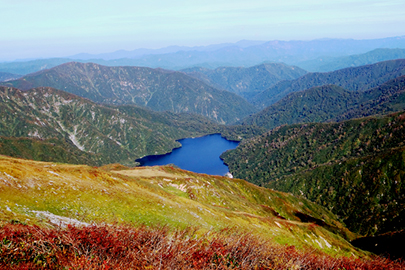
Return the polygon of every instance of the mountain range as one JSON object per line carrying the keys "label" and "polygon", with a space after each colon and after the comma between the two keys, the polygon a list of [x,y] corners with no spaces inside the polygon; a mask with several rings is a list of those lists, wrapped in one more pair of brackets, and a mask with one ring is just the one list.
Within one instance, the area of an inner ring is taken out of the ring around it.
{"label": "mountain range", "polygon": [[108,67],[90,63],[81,63],[71,62],[53,68],[28,75],[14,81],[6,81],[3,85],[15,87],[22,90],[26,90],[36,87],[52,87],[90,99],[96,102],[108,104],[134,104],[148,107],[156,111],[187,112],[201,114],[220,123],[233,123],[256,111],[256,109],[244,99],[235,94],[214,88],[202,82],[183,73],[159,69],[136,67]]}
{"label": "mountain range", "polygon": [[401,59],[405,59],[405,49],[395,48],[378,48],[371,51],[365,53],[345,56],[337,57],[323,57],[319,58],[298,63],[296,65],[308,71],[313,72],[326,72],[333,71],[349,67],[353,67],[367,65],[389,60]]}
{"label": "mountain range", "polygon": [[[171,229],[196,225],[202,233],[218,232],[225,237],[235,230],[282,244],[287,243],[303,250],[313,249],[335,256],[369,256],[346,242],[361,236],[370,236],[395,232],[399,234],[405,229],[403,177],[405,173],[405,59],[397,59],[327,72],[309,73],[301,68],[280,63],[264,63],[250,67],[223,67],[212,69],[193,67],[179,71],[128,66],[111,67],[92,63],[69,62],[49,68],[47,60],[42,61],[44,69],[13,80],[7,73],[0,89],[0,153],[11,157],[0,156],[0,222],[23,226],[59,224],[74,224],[78,225],[122,223],[151,226],[161,224]],[[246,42],[236,46],[222,46],[179,51],[170,47],[161,62],[168,63],[177,57],[179,61],[211,60],[220,52],[226,61],[232,62],[232,53],[241,52],[234,60],[250,54],[252,63],[257,60],[251,48],[261,49],[260,57],[283,56],[284,61],[300,55],[302,62],[329,52],[335,58],[326,64],[336,67],[376,59],[403,53],[398,49],[382,49],[363,55],[339,57],[342,52],[360,53],[377,44],[402,44],[404,38],[366,42],[334,40],[322,40],[307,42]],[[128,168],[136,165],[135,159],[148,155],[164,154],[179,146],[178,139],[218,133],[229,139],[242,141],[237,148],[221,155],[235,179],[196,174],[168,166],[149,168]],[[163,55],[149,51],[147,55],[116,61],[147,61]],[[309,50],[318,46],[323,47],[317,53]],[[185,236],[196,237],[186,229]],[[190,60],[184,60],[188,52]],[[101,60],[111,63],[116,60]]]}
{"label": "mountain range", "polygon": [[214,87],[230,91],[248,99],[281,81],[286,80],[291,80],[296,79],[307,73],[306,71],[300,68],[279,63],[267,63],[247,68],[239,67],[221,67],[214,70],[198,67],[180,70],[191,76],[201,80]]}
{"label": "mountain range", "polygon": [[341,69],[336,71],[323,73],[309,73],[297,79],[289,81],[284,81],[280,82],[257,95],[252,98],[252,103],[258,107],[264,108],[275,103],[291,93],[308,89],[313,87],[331,84],[339,86],[352,91],[364,91],[377,86],[389,80],[405,75],[405,59],[400,59],[396,60],[393,60],[381,62],[375,64],[358,67]]}
{"label": "mountain range", "polygon": [[179,114],[154,112],[144,108],[129,105],[125,106],[111,106],[101,105],[75,95],[48,87],[44,87],[23,91],[8,87],[0,87],[0,105],[2,116],[0,123],[0,153],[8,155],[46,161],[54,161],[80,164],[99,165],[118,162],[124,164],[135,165],[135,159],[152,154],[164,154],[179,146],[178,139],[216,133],[221,133],[230,139],[239,140],[246,136],[251,136],[258,133],[260,129],[232,126],[221,126],[201,116],[189,114]]}
{"label": "mountain range", "polygon": [[[74,61],[79,62],[91,62],[108,66],[141,66],[155,68],[162,68],[174,70],[179,70],[187,68],[198,67],[213,69],[220,67],[248,67],[257,65],[267,62],[283,62],[289,65],[295,65],[310,71],[324,71],[374,63],[379,61],[392,60],[394,51],[388,49],[405,49],[405,36],[365,40],[341,39],[322,39],[306,41],[293,40],[289,41],[240,41],[235,43],[219,44],[195,47],[172,46],[156,50],[140,49],[132,51],[126,51],[122,50],[111,53],[92,55],[83,53],[69,57],[8,62],[0,63],[0,72],[5,72],[24,75],[47,68],[51,68],[61,64]],[[367,54],[362,56],[358,54]],[[377,49],[384,49],[375,51]]]}
{"label": "mountain range", "polygon": [[239,122],[244,125],[254,125],[270,129],[287,124],[334,121],[338,121],[374,115],[382,115],[397,111],[401,111],[405,109],[405,76],[401,76],[371,89],[366,91],[349,91],[341,87],[334,85],[330,85],[320,86],[297,92],[293,92],[274,104],[253,115],[246,118]]}

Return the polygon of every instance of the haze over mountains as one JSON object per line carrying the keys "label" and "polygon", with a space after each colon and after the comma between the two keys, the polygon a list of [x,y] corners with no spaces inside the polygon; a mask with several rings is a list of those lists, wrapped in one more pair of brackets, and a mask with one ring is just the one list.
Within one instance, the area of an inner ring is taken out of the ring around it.
{"label": "haze over mountains", "polygon": [[221,44],[197,47],[187,47],[175,46],[154,50],[142,49],[131,51],[121,51],[96,55],[81,54],[63,58],[56,58],[33,60],[23,60],[0,63],[0,72],[6,72],[15,74],[24,75],[72,61],[81,62],[91,62],[108,66],[138,66],[176,70],[194,67],[202,67],[212,69],[220,67],[249,67],[261,64],[265,62],[283,62],[289,65],[295,65],[309,71],[330,71],[342,68],[375,63],[381,61],[403,58],[403,49],[405,49],[405,36],[365,40],[343,39],[322,39],[307,41],[241,41],[231,44]]}
{"label": "haze over mountains", "polygon": [[365,65],[372,64],[383,61],[398,59],[405,59],[405,49],[393,48],[392,49],[386,48],[379,48],[365,53],[346,56],[336,57],[324,57],[312,60],[297,63],[297,65],[304,69],[308,71],[315,72],[325,72],[332,71],[349,67],[353,67]]}
{"label": "haze over mountains", "polygon": [[[364,53],[377,48],[405,48],[405,37],[398,37],[368,40],[338,39],[322,39],[307,41],[282,41],[278,40],[265,42],[263,41],[243,41],[232,44],[222,44],[197,48],[171,47],[155,51],[144,51],[144,55],[141,55],[139,49],[125,54],[120,50],[117,54],[101,55],[94,55],[93,59],[100,59],[107,60],[125,58],[134,58],[135,65],[173,69],[178,69],[190,66],[198,66],[215,68],[221,66],[252,66],[265,61],[282,62],[289,64],[295,64],[303,61],[327,56],[336,57]],[[69,58],[74,59],[75,56]]]}
{"label": "haze over mountains", "polygon": [[214,87],[227,90],[235,93],[248,99],[279,82],[285,80],[290,80],[295,79],[307,73],[306,71],[300,68],[279,63],[268,63],[247,68],[239,67],[225,67],[217,68],[214,70],[199,67],[180,70],[191,76],[201,80]]}

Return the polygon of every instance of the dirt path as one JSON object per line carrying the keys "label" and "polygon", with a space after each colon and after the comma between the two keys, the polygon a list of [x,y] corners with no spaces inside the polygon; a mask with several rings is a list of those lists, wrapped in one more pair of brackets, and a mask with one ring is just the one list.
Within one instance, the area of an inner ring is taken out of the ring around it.
{"label": "dirt path", "polygon": [[139,177],[147,177],[145,178],[152,177],[158,177],[179,178],[185,178],[182,176],[177,174],[173,174],[166,172],[162,170],[158,167],[143,167],[141,168],[136,168],[129,170],[112,171],[112,172],[128,176]]}

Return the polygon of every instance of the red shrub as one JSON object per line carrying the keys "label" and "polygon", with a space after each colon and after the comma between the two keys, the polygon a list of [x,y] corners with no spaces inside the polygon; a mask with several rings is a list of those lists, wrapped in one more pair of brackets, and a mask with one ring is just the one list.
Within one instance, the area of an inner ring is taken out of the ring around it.
{"label": "red shrub", "polygon": [[304,252],[297,250],[292,246],[282,246],[270,243],[248,235],[226,234],[213,234],[197,237],[192,229],[170,232],[167,227],[155,228],[120,226],[93,226],[80,228],[71,226],[65,229],[50,229],[33,226],[15,225],[9,224],[0,228],[0,268],[27,269],[156,269],[347,269],[405,269],[405,264],[378,257],[372,260],[345,258],[334,258],[326,255],[313,252]]}

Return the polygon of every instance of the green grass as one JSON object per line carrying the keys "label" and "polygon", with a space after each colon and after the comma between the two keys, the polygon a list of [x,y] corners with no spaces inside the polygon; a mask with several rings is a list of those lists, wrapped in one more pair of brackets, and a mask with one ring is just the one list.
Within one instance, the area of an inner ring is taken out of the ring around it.
{"label": "green grass", "polygon": [[[154,167],[150,169],[151,176],[126,176],[121,174],[129,170],[115,172],[87,166],[56,164],[14,159],[1,156],[0,161],[0,219],[4,222],[8,222],[12,219],[29,224],[49,224],[51,220],[49,213],[77,221],[89,223],[125,223],[142,224],[150,226],[163,225],[175,228],[197,227],[201,233],[209,231],[219,231],[228,228],[258,236],[281,243],[287,243],[301,249],[314,248],[333,255],[363,254],[352,247],[347,241],[357,237],[343,226],[331,212],[305,199],[300,199],[288,194],[259,187],[242,180],[193,173],[170,167]],[[317,225],[312,222],[302,222],[296,212],[303,213],[325,224]],[[146,169],[140,168],[128,171],[135,174]],[[154,171],[167,174],[167,176],[153,176]],[[46,214],[39,215],[32,211],[41,211]],[[322,236],[330,245],[325,244]]]}

